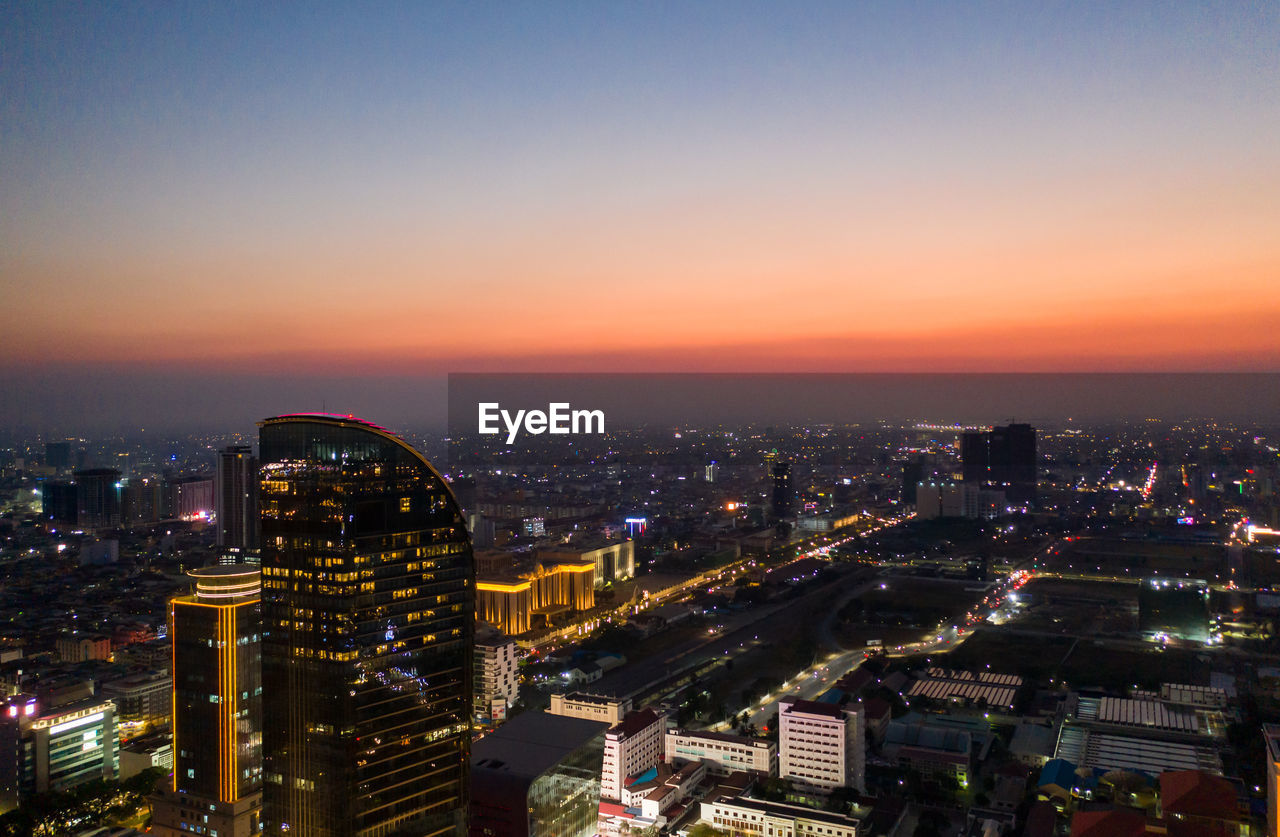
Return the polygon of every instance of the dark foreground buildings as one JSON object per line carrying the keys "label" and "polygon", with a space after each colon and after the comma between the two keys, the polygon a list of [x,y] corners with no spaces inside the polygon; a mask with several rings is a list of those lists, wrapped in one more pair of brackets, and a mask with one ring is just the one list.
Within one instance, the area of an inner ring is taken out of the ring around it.
{"label": "dark foreground buildings", "polygon": [[466,825],[475,572],[465,520],[445,481],[417,451],[387,431],[351,417],[292,415],[268,419],[260,424],[264,727],[264,833],[297,837],[378,837],[464,833]]}

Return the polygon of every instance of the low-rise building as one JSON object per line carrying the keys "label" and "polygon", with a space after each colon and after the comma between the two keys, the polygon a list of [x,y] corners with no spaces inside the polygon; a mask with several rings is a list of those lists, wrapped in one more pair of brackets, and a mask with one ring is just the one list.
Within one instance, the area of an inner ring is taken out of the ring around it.
{"label": "low-rise building", "polygon": [[168,671],[147,673],[109,681],[103,684],[101,691],[103,697],[110,698],[115,702],[122,733],[128,737],[147,727],[167,726],[170,722],[172,711],[172,678]]}
{"label": "low-rise building", "polygon": [[783,803],[760,800],[742,796],[720,796],[701,801],[700,820],[719,829],[741,837],[858,837],[860,821],[847,815]]}
{"label": "low-rise building", "polygon": [[698,762],[705,764],[712,775],[726,776],[736,771],[741,771],[766,776],[778,776],[777,745],[773,742],[761,739],[714,732],[677,729],[665,732],[664,759],[669,764],[677,761]]}
{"label": "low-rise building", "polygon": [[550,707],[547,711],[551,714],[602,722],[612,725],[620,723],[626,715],[632,711],[632,704],[631,700],[580,692],[574,692],[566,694],[553,694],[550,698]]}
{"label": "low-rise building", "polygon": [[0,703],[0,813],[13,809],[21,799],[40,793],[65,790],[96,779],[112,779],[118,776],[118,744],[114,705],[110,700],[92,699],[44,709],[32,695],[16,695]]}

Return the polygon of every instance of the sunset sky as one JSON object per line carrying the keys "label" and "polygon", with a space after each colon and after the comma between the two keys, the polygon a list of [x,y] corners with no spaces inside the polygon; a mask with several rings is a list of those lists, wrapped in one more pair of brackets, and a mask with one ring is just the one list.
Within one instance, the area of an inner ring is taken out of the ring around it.
{"label": "sunset sky", "polygon": [[225,375],[424,374],[499,370],[630,371],[1280,371],[1280,6],[1274,3],[507,3],[498,4],[6,3],[0,16],[0,373],[196,369]]}

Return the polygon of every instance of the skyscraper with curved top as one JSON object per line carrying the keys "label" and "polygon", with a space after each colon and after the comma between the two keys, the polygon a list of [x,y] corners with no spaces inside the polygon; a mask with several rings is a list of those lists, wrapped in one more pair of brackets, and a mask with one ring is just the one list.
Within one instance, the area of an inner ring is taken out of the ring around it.
{"label": "skyscraper with curved top", "polygon": [[464,517],[444,479],[418,451],[385,429],[350,416],[302,414],[273,417],[260,422],[263,657],[264,788],[263,817],[267,834],[294,837],[382,837],[462,833],[466,822],[474,605],[474,565]]}

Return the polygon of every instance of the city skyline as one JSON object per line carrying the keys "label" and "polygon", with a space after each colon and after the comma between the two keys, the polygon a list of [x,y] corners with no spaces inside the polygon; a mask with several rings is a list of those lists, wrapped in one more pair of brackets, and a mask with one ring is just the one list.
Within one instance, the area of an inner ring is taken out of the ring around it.
{"label": "city skyline", "polygon": [[388,6],[375,15],[324,4],[304,15],[285,8],[137,5],[121,7],[11,6],[0,15],[0,30],[13,49],[0,73],[3,131],[0,263],[9,302],[0,318],[0,377],[19,397],[71,373],[123,378],[145,395],[148,376],[219,376],[239,380],[380,375],[438,377],[457,371],[1274,371],[1280,368],[1277,225],[1280,107],[1270,58],[1280,17],[1264,3],[1180,8],[1131,3],[1057,8],[808,5],[789,14],[764,5],[636,6]]}

